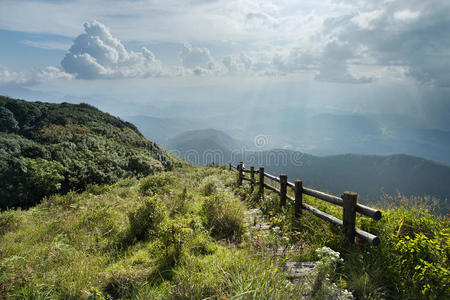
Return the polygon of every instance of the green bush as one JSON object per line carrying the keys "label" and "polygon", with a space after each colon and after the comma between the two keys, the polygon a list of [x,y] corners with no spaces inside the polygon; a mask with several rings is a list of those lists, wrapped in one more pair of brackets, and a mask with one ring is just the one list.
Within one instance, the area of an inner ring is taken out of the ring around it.
{"label": "green bush", "polygon": [[8,210],[1,213],[0,214],[0,236],[8,232],[13,230],[19,226],[21,220],[20,215],[21,211],[20,210],[16,211],[12,210]]}
{"label": "green bush", "polygon": [[162,173],[160,174],[152,175],[145,178],[140,182],[139,191],[140,193],[149,195],[158,194],[163,194],[168,192],[172,184],[176,182],[176,178],[174,175],[167,173]]}
{"label": "green bush", "polygon": [[[365,257],[365,264],[370,266],[369,270],[373,269],[372,274],[377,274],[379,284],[390,294],[407,299],[417,298],[430,299],[450,299],[450,278],[448,261],[450,250],[450,230],[447,219],[442,220],[432,215],[422,208],[416,207],[396,207],[383,212],[383,218],[377,222],[367,219],[362,219],[361,225],[362,229],[372,232],[381,238],[381,245],[371,250],[370,254]],[[378,265],[381,270],[376,270]]]}
{"label": "green bush", "polygon": [[111,186],[109,185],[87,184],[86,191],[95,195],[100,195],[107,192],[111,190]]}
{"label": "green bush", "polygon": [[144,239],[149,231],[155,231],[160,223],[165,219],[166,215],[166,209],[164,204],[160,198],[156,196],[145,196],[138,198],[139,204],[135,209],[128,213],[128,217],[130,225],[129,230],[129,237],[139,240]]}
{"label": "green bush", "polygon": [[194,232],[183,220],[177,219],[168,219],[161,224],[160,233],[160,237],[164,246],[165,251],[165,255],[162,261],[164,267],[173,267],[179,260],[183,252],[183,248],[184,244],[190,240],[194,236]]}
{"label": "green bush", "polygon": [[230,240],[234,239],[239,240],[243,232],[244,206],[238,199],[227,193],[220,193],[205,198],[202,207],[202,212],[206,219],[206,226],[210,229],[213,236],[218,239],[225,238]]}

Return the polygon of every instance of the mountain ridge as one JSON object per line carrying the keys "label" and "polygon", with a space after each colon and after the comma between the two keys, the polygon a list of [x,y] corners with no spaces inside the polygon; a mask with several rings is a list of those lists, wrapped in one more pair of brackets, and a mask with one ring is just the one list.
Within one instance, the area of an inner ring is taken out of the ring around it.
{"label": "mountain ridge", "polygon": [[[292,179],[296,178],[303,179],[305,185],[339,195],[346,190],[352,190],[358,192],[362,203],[376,203],[388,197],[395,199],[399,193],[411,197],[437,197],[439,201],[431,200],[437,203],[436,212],[444,215],[448,213],[448,200],[450,193],[448,185],[450,181],[450,166],[444,163],[402,153],[389,155],[369,154],[352,154],[352,153],[321,156],[314,155],[298,151],[276,148],[269,150],[257,150],[240,147],[235,151],[231,151],[229,144],[210,143],[213,134],[217,133],[221,136],[226,136],[230,140],[234,140],[224,133],[217,131],[206,131],[208,135],[194,134],[201,131],[193,131],[193,134],[181,135],[183,143],[173,144],[172,151],[191,163],[200,165],[233,163],[235,165],[241,161],[247,165],[264,166],[266,171],[276,175],[284,173]],[[204,136],[208,137],[202,140]]]}

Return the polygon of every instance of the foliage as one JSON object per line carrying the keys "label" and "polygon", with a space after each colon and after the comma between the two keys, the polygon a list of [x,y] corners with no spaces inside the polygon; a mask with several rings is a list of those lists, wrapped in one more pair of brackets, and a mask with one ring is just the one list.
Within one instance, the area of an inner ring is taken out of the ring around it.
{"label": "foliage", "polygon": [[142,180],[141,181],[139,189],[140,193],[145,194],[150,194],[150,195],[163,193],[167,192],[169,187],[176,182],[176,177],[170,174],[166,173],[161,173],[163,174],[158,174],[147,177]]}
{"label": "foliage", "polygon": [[5,132],[15,132],[19,130],[18,123],[14,117],[14,114],[8,109],[6,107],[0,106],[0,131]]}
{"label": "foliage", "polygon": [[379,236],[383,242],[372,254],[383,258],[383,270],[382,276],[386,285],[396,281],[396,287],[405,298],[418,297],[429,299],[442,299],[450,297],[450,278],[448,261],[450,250],[450,230],[447,219],[440,219],[430,214],[423,207],[397,207],[386,211],[382,219],[375,224],[368,220],[361,224],[364,229],[369,228]]}
{"label": "foliage", "polygon": [[147,233],[150,231],[155,231],[160,223],[164,220],[165,216],[165,208],[160,198],[156,196],[146,196],[144,197],[138,197],[138,204],[140,205],[133,210],[128,213],[128,217],[130,225],[129,233],[131,237],[141,240],[146,237]]}
{"label": "foliage", "polygon": [[70,190],[84,190],[88,185],[101,184],[110,184],[116,182],[121,178],[135,176],[146,176],[159,171],[172,169],[176,162],[174,158],[156,144],[145,139],[132,124],[123,121],[86,104],[75,105],[66,103],[55,104],[17,100],[0,96],[0,196],[2,200],[0,209],[11,207],[28,207],[37,203],[44,197],[57,192],[66,193]]}

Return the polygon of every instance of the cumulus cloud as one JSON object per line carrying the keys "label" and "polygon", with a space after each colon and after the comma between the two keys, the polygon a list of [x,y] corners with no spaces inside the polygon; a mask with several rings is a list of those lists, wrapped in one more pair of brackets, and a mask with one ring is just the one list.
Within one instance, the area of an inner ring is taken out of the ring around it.
{"label": "cumulus cloud", "polygon": [[183,75],[195,75],[199,76],[204,75],[221,75],[225,74],[227,70],[222,63],[214,59],[211,54],[209,48],[198,47],[194,47],[188,43],[184,43],[180,56],[182,64],[184,70]]}
{"label": "cumulus cloud", "polygon": [[240,54],[238,55],[233,55],[227,56],[222,59],[222,62],[227,69],[229,73],[245,73],[251,70],[253,63],[253,61],[251,57],[245,54]]}
{"label": "cumulus cloud", "polygon": [[201,68],[209,68],[213,63],[214,65],[214,60],[210,53],[210,51],[208,48],[194,47],[189,43],[185,43],[180,54],[183,66],[190,69]]}
{"label": "cumulus cloud", "polygon": [[108,28],[104,25],[96,21],[83,24],[85,33],[81,34],[74,40],[73,44],[61,62],[61,65],[65,72],[73,74],[79,79],[105,79],[122,78],[139,77],[160,76],[162,73],[161,65],[152,52],[146,48],[142,48],[141,52],[127,51],[124,46],[117,38],[113,37]]}
{"label": "cumulus cloud", "polygon": [[21,84],[27,82],[28,80],[25,75],[24,73],[20,72],[9,71],[5,66],[1,65],[0,66],[0,83],[9,83],[13,82]]}
{"label": "cumulus cloud", "polygon": [[36,81],[41,82],[54,80],[61,79],[73,79],[74,75],[65,72],[61,69],[58,67],[52,66],[48,66],[35,73],[35,75]]}
{"label": "cumulus cloud", "polygon": [[0,84],[13,83],[24,86],[29,86],[38,84],[43,82],[60,79],[71,79],[73,76],[70,74],[66,73],[59,68],[58,67],[50,66],[44,68],[36,71],[31,70],[29,71],[21,71],[17,72],[8,70],[5,66],[0,65]]}

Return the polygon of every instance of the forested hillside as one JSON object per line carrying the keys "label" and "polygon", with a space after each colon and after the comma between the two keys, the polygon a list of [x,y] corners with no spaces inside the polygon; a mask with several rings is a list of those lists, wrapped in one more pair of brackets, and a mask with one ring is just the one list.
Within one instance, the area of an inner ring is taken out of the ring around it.
{"label": "forested hillside", "polygon": [[15,207],[27,207],[40,201],[44,196],[56,193],[65,193],[71,190],[82,190],[89,185],[114,183],[121,178],[139,175],[149,175],[158,170],[168,170],[173,168],[174,158],[159,146],[143,137],[134,125],[102,112],[87,104],[76,105],[67,103],[57,104],[38,102],[29,102],[0,96],[0,208]]}

